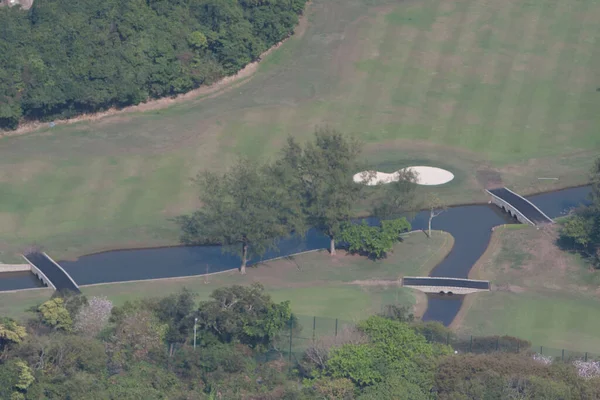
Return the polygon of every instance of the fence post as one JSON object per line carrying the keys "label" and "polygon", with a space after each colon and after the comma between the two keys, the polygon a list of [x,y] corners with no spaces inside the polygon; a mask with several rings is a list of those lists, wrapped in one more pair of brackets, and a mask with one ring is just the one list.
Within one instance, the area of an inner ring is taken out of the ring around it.
{"label": "fence post", "polygon": [[473,336],[471,334],[470,339],[470,343],[469,352],[472,352]]}
{"label": "fence post", "polygon": [[289,334],[290,338],[289,343],[289,361],[291,364],[292,352],[292,338],[293,336],[292,331],[293,325],[293,321],[292,317],[290,317],[289,326],[290,324],[290,329]]}
{"label": "fence post", "polygon": [[315,338],[316,322],[316,316],[313,316],[313,328],[312,339],[314,343]]}
{"label": "fence post", "polygon": [[540,354],[543,355],[543,346],[540,346]]}
{"label": "fence post", "polygon": [[338,331],[338,318],[336,318],[335,323],[335,337],[337,337]]}
{"label": "fence post", "polygon": [[562,349],[562,361],[564,361],[564,349]]}
{"label": "fence post", "polygon": [[585,361],[586,363],[588,358],[588,354],[586,351],[585,356]]}
{"label": "fence post", "polygon": [[496,350],[497,352],[499,349],[499,337],[497,337]]}

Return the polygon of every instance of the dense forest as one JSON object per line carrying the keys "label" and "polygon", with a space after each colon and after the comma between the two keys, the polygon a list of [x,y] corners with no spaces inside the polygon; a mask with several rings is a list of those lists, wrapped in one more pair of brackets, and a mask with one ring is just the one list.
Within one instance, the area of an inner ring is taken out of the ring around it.
{"label": "dense forest", "polygon": [[290,34],[303,10],[306,0],[164,0],[100,1],[36,0],[32,8],[26,11],[16,7],[0,7],[0,128],[15,129],[22,118],[41,120],[70,117],[82,113],[137,104],[148,99],[184,93],[203,84],[209,84],[223,76],[232,74],[258,58],[260,54]]}
{"label": "dense forest", "polygon": [[[199,301],[187,290],[162,298],[150,298],[116,307],[107,299],[62,293],[31,309],[29,319],[20,321],[0,317],[0,398],[13,400],[40,399],[124,400],[135,399],[265,399],[415,400],[452,399],[596,399],[600,397],[600,364],[590,361],[555,360],[531,353],[528,342],[508,337],[479,338],[485,345],[479,353],[455,340],[447,345],[452,332],[438,323],[415,320],[407,308],[396,305],[387,306],[383,312],[352,326],[340,325],[339,330],[310,339],[310,327],[301,327],[288,302],[275,303],[259,284],[248,286],[231,286],[215,290],[207,301]],[[303,346],[292,346],[291,338],[304,337]],[[495,351],[499,339],[510,345],[502,351]]]}

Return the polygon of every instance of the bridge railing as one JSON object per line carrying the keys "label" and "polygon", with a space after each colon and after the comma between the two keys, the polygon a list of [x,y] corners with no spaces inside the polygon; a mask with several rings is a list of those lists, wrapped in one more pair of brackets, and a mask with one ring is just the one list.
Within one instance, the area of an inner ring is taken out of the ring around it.
{"label": "bridge railing", "polygon": [[547,215],[538,207],[535,204],[519,194],[505,187],[506,190],[514,195],[519,197],[520,198],[524,201],[528,203],[532,206],[544,217],[551,223],[554,223],[553,219],[551,218]]}
{"label": "bridge railing", "polygon": [[[500,206],[500,207],[504,206],[507,210],[509,209],[515,213],[515,215],[518,214],[517,218],[520,222],[529,224],[533,226],[535,226],[535,224],[523,214],[514,206],[493,193],[486,189],[486,192],[492,196],[493,200],[493,202]],[[519,217],[523,219],[523,221],[522,222],[519,218]]]}
{"label": "bridge railing", "polygon": [[30,266],[31,266],[31,270],[33,274],[37,276],[45,285],[52,288],[56,290],[56,288],[53,282],[37,267],[32,263],[29,260],[25,255],[21,255]]}

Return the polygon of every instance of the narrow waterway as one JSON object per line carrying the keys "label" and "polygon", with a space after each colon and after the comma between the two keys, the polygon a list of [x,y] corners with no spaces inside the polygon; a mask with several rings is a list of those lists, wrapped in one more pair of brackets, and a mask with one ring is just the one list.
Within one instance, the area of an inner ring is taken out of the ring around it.
{"label": "narrow waterway", "polygon": [[[195,246],[113,251],[84,256],[75,261],[60,261],[63,267],[79,285],[190,276],[235,269],[239,266],[239,257],[223,252],[220,246]],[[501,211],[498,207],[488,204],[453,207],[434,219],[433,229],[447,231],[454,236],[454,247],[445,259],[432,271],[431,276],[443,277],[466,278],[470,270],[487,248],[494,226],[517,222]],[[552,219],[565,214],[571,209],[585,202],[590,191],[590,187],[581,187],[533,196],[528,198]],[[309,250],[328,248],[328,238],[314,230],[310,230],[304,238],[295,237],[283,240],[279,243],[279,250],[267,252],[262,259],[270,259]],[[462,296],[430,296],[427,310],[423,318],[427,320],[438,320],[447,325],[454,319],[462,303]],[[32,274],[20,274],[0,278],[0,291],[37,287],[39,284]],[[411,222],[414,229],[427,229],[428,213],[422,212],[417,214]],[[262,261],[255,258],[252,263]]]}

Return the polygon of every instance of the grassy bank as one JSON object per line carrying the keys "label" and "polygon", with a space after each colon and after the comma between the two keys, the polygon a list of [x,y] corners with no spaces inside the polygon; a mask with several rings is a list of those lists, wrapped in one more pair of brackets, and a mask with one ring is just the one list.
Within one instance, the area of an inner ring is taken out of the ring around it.
{"label": "grassy bank", "polygon": [[[216,288],[229,285],[261,282],[277,301],[290,300],[294,312],[301,315],[334,318],[349,321],[357,320],[378,312],[387,304],[398,303],[414,306],[417,312],[423,312],[425,297],[411,290],[400,287],[398,279],[404,275],[427,275],[449,252],[453,245],[453,237],[446,233],[436,231],[430,240],[420,232],[409,235],[405,241],[396,245],[393,252],[384,260],[372,261],[363,257],[340,254],[332,258],[326,251],[302,254],[292,258],[274,260],[249,269],[245,277],[234,271],[202,277],[183,278],[101,285],[82,287],[82,292],[88,296],[106,296],[116,304],[122,304],[126,301],[155,296],[165,296],[178,291],[185,287],[198,295],[199,300],[207,299],[210,293]],[[26,308],[48,299],[52,292],[46,289],[0,294],[0,315],[22,317]]]}
{"label": "grassy bank", "polygon": [[493,285],[493,291],[470,296],[454,325],[460,331],[477,335],[486,334],[507,334],[530,339],[534,344],[567,349],[600,353],[600,298],[598,294],[599,272],[590,269],[588,265],[576,255],[563,252],[555,246],[556,226],[539,230],[521,225],[520,229],[496,229],[488,251],[469,275],[475,279],[489,279]]}
{"label": "grassy bank", "polygon": [[[253,77],[217,95],[175,103],[172,107],[47,128],[26,135],[0,139],[0,256],[5,263],[26,245],[45,245],[58,259],[109,248],[162,245],[177,242],[177,231],[168,218],[196,207],[196,190],[188,179],[201,170],[225,168],[239,154],[259,159],[272,158],[289,133],[300,139],[308,137],[316,125],[328,124],[365,140],[365,162],[385,172],[415,164],[436,165],[450,170],[457,176],[454,182],[436,189],[448,202],[471,202],[483,199],[482,188],[491,182],[501,182],[521,192],[536,191],[581,183],[600,145],[597,81],[600,4],[593,0],[551,0],[543,2],[468,0],[432,0],[397,2],[389,0],[314,0],[308,11],[307,26],[264,60]],[[558,177],[558,181],[539,181],[538,177]]]}

